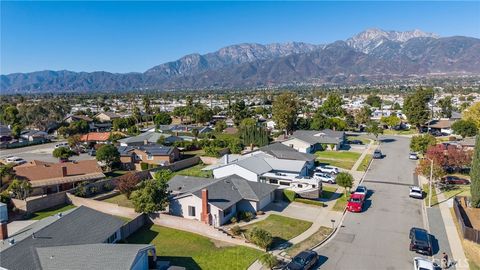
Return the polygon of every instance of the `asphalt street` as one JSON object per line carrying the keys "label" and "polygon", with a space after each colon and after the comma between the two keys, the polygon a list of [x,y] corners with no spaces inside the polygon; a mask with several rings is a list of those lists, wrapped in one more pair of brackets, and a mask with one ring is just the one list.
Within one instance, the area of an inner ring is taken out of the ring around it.
{"label": "asphalt street", "polygon": [[[31,146],[19,148],[11,149],[0,149],[0,159],[3,160],[7,156],[17,156],[29,161],[35,160],[39,160],[49,162],[58,162],[58,159],[54,158],[52,155],[55,145],[60,142],[53,142],[49,143]],[[69,159],[73,160],[84,160],[93,159],[96,157],[92,157],[85,153],[78,156],[74,156]]]}
{"label": "asphalt street", "polygon": [[409,148],[409,138],[381,136],[380,148],[385,156],[381,159],[375,159],[366,175],[363,185],[367,186],[370,191],[363,213],[347,213],[342,226],[332,240],[321,248],[316,250],[320,256],[320,269],[413,269],[412,258],[420,255],[409,251],[409,230],[413,227],[424,228],[421,200],[409,198],[409,185],[414,185],[413,173],[415,166],[415,161],[408,160]]}

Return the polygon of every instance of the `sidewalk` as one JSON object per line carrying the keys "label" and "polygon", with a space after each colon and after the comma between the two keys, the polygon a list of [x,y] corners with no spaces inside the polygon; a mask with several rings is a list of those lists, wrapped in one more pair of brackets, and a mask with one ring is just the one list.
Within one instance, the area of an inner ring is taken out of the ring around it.
{"label": "sidewalk", "polygon": [[451,213],[448,205],[452,205],[451,199],[445,201],[444,195],[437,190],[437,197],[439,202],[441,202],[439,205],[440,210],[446,232],[446,233],[452,254],[451,253],[452,260],[457,261],[457,263],[455,266],[456,269],[469,269],[469,265],[467,260],[465,254],[462,244]]}

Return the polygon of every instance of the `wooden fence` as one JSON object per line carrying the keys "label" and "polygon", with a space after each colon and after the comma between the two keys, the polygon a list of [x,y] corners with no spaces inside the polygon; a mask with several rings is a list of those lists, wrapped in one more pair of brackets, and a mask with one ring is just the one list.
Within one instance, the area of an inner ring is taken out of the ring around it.
{"label": "wooden fence", "polygon": [[473,228],[465,211],[460,201],[461,200],[465,200],[465,197],[455,197],[454,199],[453,206],[456,218],[457,218],[463,237],[468,240],[472,241],[478,244],[480,244],[480,231]]}

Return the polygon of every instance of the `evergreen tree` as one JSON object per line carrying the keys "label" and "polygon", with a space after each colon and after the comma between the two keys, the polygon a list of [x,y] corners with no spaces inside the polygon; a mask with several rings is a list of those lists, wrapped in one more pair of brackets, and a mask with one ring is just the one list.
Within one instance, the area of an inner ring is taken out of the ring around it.
{"label": "evergreen tree", "polygon": [[478,134],[476,138],[476,143],[474,153],[470,174],[471,180],[471,190],[470,190],[472,198],[472,203],[473,207],[478,208],[480,208],[480,137]]}

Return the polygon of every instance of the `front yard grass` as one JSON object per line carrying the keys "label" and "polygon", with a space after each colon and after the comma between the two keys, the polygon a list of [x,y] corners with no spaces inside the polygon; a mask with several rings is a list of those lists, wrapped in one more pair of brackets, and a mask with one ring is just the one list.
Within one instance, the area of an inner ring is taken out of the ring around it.
{"label": "front yard grass", "polygon": [[471,196],[470,189],[470,185],[454,185],[449,187],[446,189],[441,190],[446,200],[453,197],[456,196],[465,196],[469,197]]}
{"label": "front yard grass", "polygon": [[196,234],[154,225],[150,227],[143,227],[126,239],[126,242],[136,244],[154,244],[156,247],[157,256],[159,256],[159,260],[165,260],[170,261],[173,265],[185,267],[187,269],[246,269],[259,257],[264,253],[262,251],[242,246],[229,246],[217,247],[209,238]]}
{"label": "front yard grass", "polygon": [[324,240],[332,231],[332,228],[321,226],[317,232],[316,232],[311,236],[305,240],[301,242],[294,245],[286,250],[287,254],[293,257],[302,251],[313,247]]}
{"label": "front yard grass", "polygon": [[384,135],[411,135],[419,133],[414,129],[404,130],[395,130],[385,129],[383,132]]}
{"label": "front yard grass", "polygon": [[367,170],[369,164],[372,159],[372,154],[367,154],[363,159],[357,169],[357,171],[366,171],[366,168]]}
{"label": "front yard grass", "polygon": [[123,194],[118,194],[118,195],[102,200],[105,202],[116,204],[123,207],[134,208],[132,201],[131,201]]}
{"label": "front yard grass", "polygon": [[213,176],[212,172],[211,170],[207,171],[202,171],[201,169],[207,166],[203,164],[198,164],[196,165],[173,173],[176,175],[191,176],[197,177],[212,178]]}
{"label": "front yard grass", "polygon": [[317,151],[314,156],[317,156],[317,161],[334,166],[350,170],[361,155],[361,153],[354,152],[350,151]]}
{"label": "front yard grass", "polygon": [[27,219],[34,220],[40,220],[42,219],[56,214],[62,212],[75,208],[75,206],[70,204],[64,204],[54,207],[50,208],[40,211],[34,213]]}
{"label": "front yard grass", "polygon": [[273,214],[271,214],[265,219],[261,221],[242,227],[242,230],[247,231],[246,234],[248,233],[248,230],[258,227],[267,231],[271,233],[274,239],[272,245],[273,247],[277,245],[287,241],[299,235],[309,228],[312,224],[312,222],[291,218]]}
{"label": "front yard grass", "polygon": [[[423,191],[426,193],[424,199],[425,204],[428,208],[429,200],[429,184],[423,184]],[[436,191],[433,185],[432,184],[433,189],[432,190],[432,194],[431,205],[434,206],[438,204],[438,199],[436,193]]]}
{"label": "front yard grass", "polygon": [[322,191],[321,198],[324,199],[330,199],[335,193],[337,189],[336,187],[332,186],[324,186],[322,187]]}
{"label": "front yard grass", "polygon": [[336,211],[343,212],[347,204],[348,199],[351,193],[347,192],[347,197],[343,191],[342,194],[337,200],[332,209],[334,211]]}

